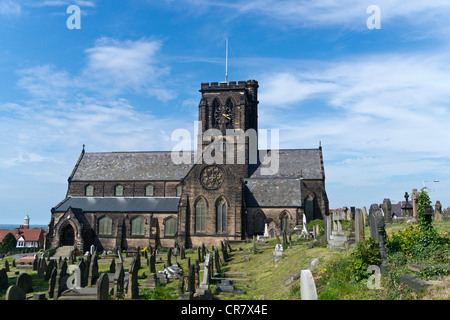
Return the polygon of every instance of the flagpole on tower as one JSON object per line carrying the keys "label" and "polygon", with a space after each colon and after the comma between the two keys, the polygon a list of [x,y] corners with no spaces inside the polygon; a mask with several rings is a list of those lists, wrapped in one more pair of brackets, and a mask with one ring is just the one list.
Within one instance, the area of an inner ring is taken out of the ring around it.
{"label": "flagpole on tower", "polygon": [[226,71],[225,69],[226,73],[225,75],[226,77],[226,82],[228,81],[227,78],[228,78],[227,74],[228,62],[228,38],[226,38]]}

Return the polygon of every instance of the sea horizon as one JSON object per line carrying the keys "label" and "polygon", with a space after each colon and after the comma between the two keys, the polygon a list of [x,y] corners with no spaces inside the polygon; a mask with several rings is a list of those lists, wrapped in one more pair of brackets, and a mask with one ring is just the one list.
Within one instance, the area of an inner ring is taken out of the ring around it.
{"label": "sea horizon", "polygon": [[[0,224],[0,230],[13,230],[21,225],[15,224]],[[37,228],[41,228],[45,230],[49,229],[48,228],[48,225],[38,224],[34,225],[32,223],[29,227],[30,229]]]}

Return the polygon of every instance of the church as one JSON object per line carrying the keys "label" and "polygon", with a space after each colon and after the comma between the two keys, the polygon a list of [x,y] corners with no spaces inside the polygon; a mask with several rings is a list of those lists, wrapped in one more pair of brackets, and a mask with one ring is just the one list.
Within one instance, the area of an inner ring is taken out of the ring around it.
{"label": "church", "polygon": [[[168,151],[124,152],[86,152],[84,147],[68,179],[68,189],[65,199],[51,209],[51,218],[46,240],[46,248],[70,245],[84,252],[93,244],[101,250],[120,250],[153,246],[172,247],[176,241],[185,248],[218,245],[224,240],[232,242],[244,240],[264,233],[266,224],[270,237],[292,231],[305,220],[323,219],[328,213],[328,200],[325,188],[325,177],[322,147],[315,149],[301,149],[259,150],[252,133],[258,134],[258,83],[255,79],[246,81],[208,82],[201,83],[198,121],[199,125],[199,137],[197,150],[184,153],[186,161],[176,161],[178,152]],[[236,132],[245,133],[239,143],[234,143]],[[270,170],[268,159],[276,160],[275,170]]]}

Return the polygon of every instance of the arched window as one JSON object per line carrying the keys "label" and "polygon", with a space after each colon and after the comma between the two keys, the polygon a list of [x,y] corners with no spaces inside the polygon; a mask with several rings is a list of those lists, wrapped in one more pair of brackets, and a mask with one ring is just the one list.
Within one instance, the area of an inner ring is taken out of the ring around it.
{"label": "arched window", "polygon": [[179,197],[181,196],[182,192],[182,186],[180,185],[178,185],[176,189],[176,196]]}
{"label": "arched window", "polygon": [[154,196],[154,189],[153,185],[147,185],[145,189],[145,195],[148,196]]}
{"label": "arched window", "polygon": [[222,199],[217,203],[216,208],[216,226],[217,232],[226,232],[227,228],[227,207],[226,203],[224,199]]}
{"label": "arched window", "polygon": [[314,201],[312,197],[308,197],[305,201],[305,205],[304,203],[305,209],[305,213],[307,222],[314,220]]}
{"label": "arched window", "polygon": [[115,188],[115,196],[123,196],[123,191],[124,189],[122,185],[117,185]]}
{"label": "arched window", "polygon": [[108,217],[103,217],[98,220],[99,227],[99,232],[98,230],[99,235],[111,235],[112,233],[112,219]]}
{"label": "arched window", "polygon": [[131,221],[131,235],[145,235],[145,221],[143,218],[139,217],[135,218]]}
{"label": "arched window", "polygon": [[281,217],[281,232],[288,231],[289,229],[289,217],[287,213],[283,213]]}
{"label": "arched window", "polygon": [[87,185],[85,188],[85,196],[90,197],[94,195],[94,187],[91,185]]}
{"label": "arched window", "polygon": [[170,218],[165,221],[165,225],[164,234],[166,236],[175,236],[175,235],[177,231],[177,219],[173,218]]}
{"label": "arched window", "polygon": [[206,230],[206,201],[202,198],[200,198],[197,202],[195,208],[195,231],[198,232],[205,232]]}
{"label": "arched window", "polygon": [[254,229],[255,234],[263,234],[264,232],[264,214],[260,211],[258,211],[255,215],[254,219],[255,231]]}
{"label": "arched window", "polygon": [[217,126],[219,124],[218,117],[216,115],[216,109],[217,111],[220,107],[220,104],[217,98],[213,100],[212,107],[212,115],[213,126]]}

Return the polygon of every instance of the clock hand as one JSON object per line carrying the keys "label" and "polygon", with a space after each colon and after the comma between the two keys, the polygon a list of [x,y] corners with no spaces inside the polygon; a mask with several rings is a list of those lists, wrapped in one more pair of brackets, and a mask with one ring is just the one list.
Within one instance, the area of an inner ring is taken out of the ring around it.
{"label": "clock hand", "polygon": [[230,116],[225,114],[222,114],[223,116],[229,119],[230,119]]}

